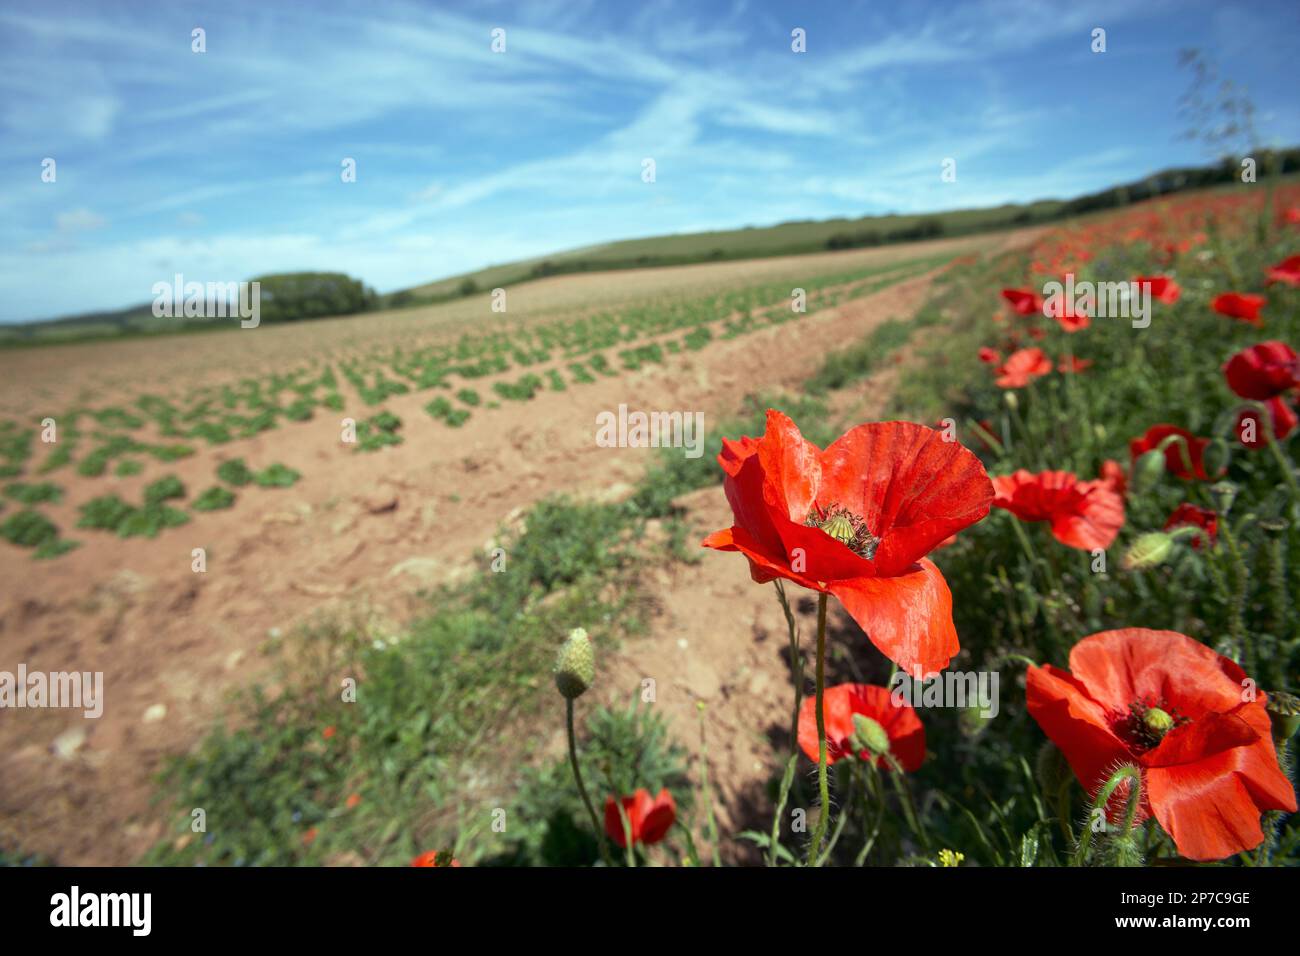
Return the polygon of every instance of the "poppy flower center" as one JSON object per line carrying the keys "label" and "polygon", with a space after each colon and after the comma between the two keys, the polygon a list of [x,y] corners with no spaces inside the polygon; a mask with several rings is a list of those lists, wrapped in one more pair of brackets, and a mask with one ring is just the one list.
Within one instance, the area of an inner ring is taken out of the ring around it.
{"label": "poppy flower center", "polygon": [[1157,701],[1146,699],[1130,703],[1128,712],[1115,721],[1113,729],[1131,748],[1140,753],[1157,747],[1169,731],[1189,722],[1190,718],[1181,716],[1163,700]]}
{"label": "poppy flower center", "polygon": [[838,505],[831,505],[824,509],[817,504],[806,518],[806,525],[821,530],[867,560],[873,560],[881,538],[873,536],[862,518],[848,509]]}

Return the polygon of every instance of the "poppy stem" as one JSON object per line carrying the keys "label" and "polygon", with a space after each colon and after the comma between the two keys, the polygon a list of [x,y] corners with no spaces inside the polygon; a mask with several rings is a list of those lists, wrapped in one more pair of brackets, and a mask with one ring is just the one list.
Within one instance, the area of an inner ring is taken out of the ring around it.
{"label": "poppy stem", "polygon": [[600,823],[583,782],[577,757],[576,742],[574,727],[574,703],[572,698],[566,698],[566,717],[568,748],[571,766],[577,788],[590,817],[602,858],[607,866],[611,863],[605,840],[604,830]]}
{"label": "poppy stem", "polygon": [[1091,842],[1091,825],[1099,810],[1104,814],[1110,799],[1118,787],[1126,781],[1130,781],[1130,789],[1124,822],[1124,831],[1126,835],[1132,830],[1142,799],[1142,778],[1140,769],[1132,764],[1125,764],[1117,769],[1109,778],[1097,793],[1089,818],[1085,823],[1074,854],[1071,860],[1071,866],[1080,867],[1084,865]]}
{"label": "poppy stem", "polygon": [[820,805],[817,824],[807,859],[807,865],[815,865],[824,839],[829,821],[829,795],[827,775],[827,748],[824,707],[825,671],[825,644],[828,600],[826,592],[819,592],[818,623],[816,653],[816,692],[815,705],[816,725],[819,743],[818,782]]}
{"label": "poppy stem", "polygon": [[798,721],[802,699],[803,677],[803,661],[798,634],[797,624],[790,606],[782,581],[778,579],[774,584],[788,626],[790,663],[794,689],[794,698],[791,721],[790,738],[790,758],[782,778],[776,810],[774,814],[768,857],[768,866],[776,866],[778,850],[781,818],[788,800],[791,788],[795,780],[798,755]]}

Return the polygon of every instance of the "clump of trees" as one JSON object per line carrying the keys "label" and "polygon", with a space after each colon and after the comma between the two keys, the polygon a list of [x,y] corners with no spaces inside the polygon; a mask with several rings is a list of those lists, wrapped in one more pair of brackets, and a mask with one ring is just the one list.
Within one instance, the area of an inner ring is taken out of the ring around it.
{"label": "clump of trees", "polygon": [[252,281],[260,282],[260,316],[262,322],[281,322],[351,314],[378,308],[379,299],[375,291],[359,280],[342,273],[301,272],[261,276]]}

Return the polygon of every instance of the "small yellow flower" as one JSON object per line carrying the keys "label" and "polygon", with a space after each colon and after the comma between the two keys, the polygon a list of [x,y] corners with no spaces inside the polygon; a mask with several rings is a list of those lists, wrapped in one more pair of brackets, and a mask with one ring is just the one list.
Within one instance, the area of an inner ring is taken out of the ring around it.
{"label": "small yellow flower", "polygon": [[945,868],[952,867],[958,867],[964,858],[964,854],[948,849],[941,849],[938,854],[940,866]]}

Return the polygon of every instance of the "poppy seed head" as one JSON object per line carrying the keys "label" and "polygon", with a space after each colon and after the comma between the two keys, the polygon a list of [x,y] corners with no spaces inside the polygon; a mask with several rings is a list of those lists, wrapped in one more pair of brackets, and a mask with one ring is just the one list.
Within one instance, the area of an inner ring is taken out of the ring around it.
{"label": "poppy seed head", "polygon": [[872,534],[863,519],[846,508],[838,505],[832,505],[824,509],[815,506],[806,519],[806,525],[820,529],[829,536],[843,544],[856,554],[869,560],[873,560],[881,539]]}

